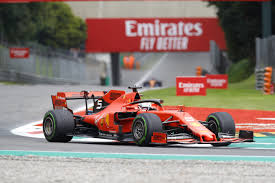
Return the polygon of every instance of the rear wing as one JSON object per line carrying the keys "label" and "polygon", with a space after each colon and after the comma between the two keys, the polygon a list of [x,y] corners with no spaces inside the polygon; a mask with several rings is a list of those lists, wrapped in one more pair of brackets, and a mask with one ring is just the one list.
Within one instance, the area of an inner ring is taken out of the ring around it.
{"label": "rear wing", "polygon": [[107,92],[103,91],[94,91],[86,92],[88,91],[84,91],[80,92],[58,92],[57,95],[51,95],[53,107],[53,109],[59,109],[66,108],[70,110],[67,105],[67,100],[71,100],[84,99],[84,100],[91,99],[98,99],[104,96]]}

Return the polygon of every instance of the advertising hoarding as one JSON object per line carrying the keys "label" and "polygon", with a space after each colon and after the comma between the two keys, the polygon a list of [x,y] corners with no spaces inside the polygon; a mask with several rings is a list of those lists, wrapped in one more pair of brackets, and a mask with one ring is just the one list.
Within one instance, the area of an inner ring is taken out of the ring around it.
{"label": "advertising hoarding", "polygon": [[228,85],[228,75],[224,74],[217,74],[215,75],[211,74],[207,74],[206,76],[207,84],[207,88],[223,89],[227,89]]}
{"label": "advertising hoarding", "polygon": [[195,51],[209,51],[209,41],[213,40],[216,42],[220,49],[225,50],[226,46],[224,37],[224,33],[219,25],[217,18],[99,18],[101,19],[95,18],[86,20],[88,30],[88,34],[86,44],[86,51],[89,52],[167,52],[188,51],[186,52]]}
{"label": "advertising hoarding", "polygon": [[10,50],[10,58],[28,58],[29,56],[29,48],[12,48],[8,49]]}
{"label": "advertising hoarding", "polygon": [[204,76],[185,76],[179,76],[177,77],[176,78],[176,95],[179,96],[187,96],[200,95],[205,96],[206,94],[206,77]]}

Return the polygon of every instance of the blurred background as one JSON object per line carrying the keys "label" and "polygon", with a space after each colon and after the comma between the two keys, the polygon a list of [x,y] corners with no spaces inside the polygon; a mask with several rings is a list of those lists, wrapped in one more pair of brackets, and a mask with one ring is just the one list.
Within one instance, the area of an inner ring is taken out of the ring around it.
{"label": "blurred background", "polygon": [[263,86],[264,68],[268,66],[274,67],[274,37],[272,37],[272,28],[275,24],[272,20],[275,4],[271,2],[232,2],[178,1],[89,1],[40,2],[24,1],[24,3],[14,3],[19,1],[9,0],[0,4],[0,81],[36,84],[80,84],[114,86],[145,85],[151,82],[148,86],[153,87],[151,79],[160,86],[167,87],[176,86],[175,76],[194,76],[199,66],[202,70],[200,75],[209,74],[228,74],[229,82],[238,82],[246,79],[255,73],[255,89],[261,90]]}

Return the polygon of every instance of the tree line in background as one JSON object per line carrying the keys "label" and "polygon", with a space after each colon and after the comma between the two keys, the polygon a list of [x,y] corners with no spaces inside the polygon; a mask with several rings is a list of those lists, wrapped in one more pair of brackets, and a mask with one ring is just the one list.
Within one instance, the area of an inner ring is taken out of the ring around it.
{"label": "tree line in background", "polygon": [[[21,44],[25,42],[32,41],[55,48],[78,48],[82,45],[83,46],[86,39],[86,25],[84,21],[78,17],[74,16],[69,6],[62,2],[49,2],[45,3],[26,3],[0,4],[0,38],[1,38],[12,43]],[[217,14],[220,24],[224,31],[227,44],[229,58],[234,62],[237,62],[247,57],[253,64],[255,61],[255,37],[262,37],[262,8],[261,10],[262,2],[236,2],[238,1],[227,2],[213,1],[208,4],[217,8]],[[272,0],[272,18],[275,13],[275,0]],[[275,33],[275,21],[272,21],[272,32]]]}
{"label": "tree line in background", "polygon": [[[220,24],[223,29],[225,33],[225,37],[227,45],[229,58],[235,63],[243,59],[248,58],[254,65],[255,61],[255,37],[262,37],[262,2],[222,2],[216,1],[214,2],[209,2],[209,6],[215,6],[217,9],[217,15],[219,19]],[[275,14],[275,1],[272,0],[272,19]],[[275,21],[272,21],[272,33],[275,34]]]}
{"label": "tree line in background", "polygon": [[17,44],[23,44],[26,42],[34,42],[38,43],[55,48],[62,48],[66,49],[73,48],[78,48],[83,47],[86,39],[86,24],[81,18],[74,16],[69,6],[62,2],[57,2],[45,3],[24,3],[4,4],[0,4],[0,38],[10,43]]}

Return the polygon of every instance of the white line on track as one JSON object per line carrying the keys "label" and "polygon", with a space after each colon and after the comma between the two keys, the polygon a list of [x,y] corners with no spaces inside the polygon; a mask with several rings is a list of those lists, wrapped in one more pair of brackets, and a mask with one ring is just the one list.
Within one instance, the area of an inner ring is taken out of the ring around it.
{"label": "white line on track", "polygon": [[32,122],[30,123],[20,127],[16,128],[12,130],[11,129],[11,133],[13,133],[15,135],[23,136],[27,137],[40,138],[44,138],[44,137],[43,133],[35,133],[31,134],[28,132],[40,132],[42,131],[42,127],[37,126],[37,127],[36,129],[36,125],[38,125],[42,123],[42,120],[38,120],[40,121]]}
{"label": "white line on track", "polygon": [[[40,132],[42,131],[42,127],[37,126],[37,128],[36,129],[36,125],[42,124],[43,120],[37,120],[39,121],[29,123],[23,126],[16,128],[12,130],[11,129],[11,133],[15,134],[16,135],[29,137],[38,138],[44,138],[44,137],[43,133],[34,133],[32,134],[28,132]],[[75,111],[77,112],[85,109],[85,106],[84,106],[77,108]]]}
{"label": "white line on track", "polygon": [[257,118],[255,119],[262,120],[275,120],[275,118]]}
{"label": "white line on track", "polygon": [[239,123],[235,125],[238,126],[275,126],[275,124],[271,124],[261,123]]}
{"label": "white line on track", "polygon": [[[37,126],[40,125],[43,123],[43,120],[37,120],[39,121],[29,123],[20,127],[16,128],[12,130],[11,129],[11,133],[15,134],[16,135],[28,137],[37,138],[45,138],[43,133],[43,129],[42,126]],[[97,142],[112,142],[112,140],[105,139],[93,138],[83,138],[78,139],[74,139],[74,141],[87,141],[91,140]],[[78,112],[86,109],[85,105],[74,110],[76,112]],[[89,107],[90,107],[94,104],[89,104],[88,108]]]}

